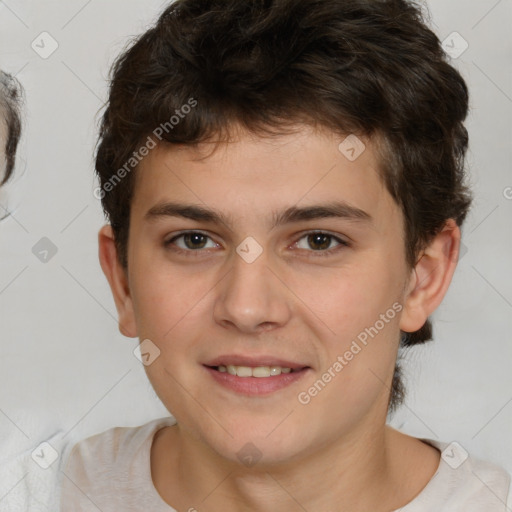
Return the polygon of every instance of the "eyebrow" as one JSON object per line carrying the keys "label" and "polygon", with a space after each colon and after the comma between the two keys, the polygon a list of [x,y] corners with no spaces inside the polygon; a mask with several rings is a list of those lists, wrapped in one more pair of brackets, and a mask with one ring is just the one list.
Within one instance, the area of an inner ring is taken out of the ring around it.
{"label": "eyebrow", "polygon": [[[338,218],[371,224],[373,219],[367,212],[351,205],[343,201],[335,201],[324,204],[320,204],[303,207],[292,206],[280,212],[274,212],[272,218],[271,229],[287,224],[325,218]],[[162,202],[152,207],[145,215],[145,219],[149,221],[159,218],[166,217],[178,217],[192,220],[218,224],[223,224],[229,227],[231,226],[233,217],[216,210],[196,205],[174,202]]]}

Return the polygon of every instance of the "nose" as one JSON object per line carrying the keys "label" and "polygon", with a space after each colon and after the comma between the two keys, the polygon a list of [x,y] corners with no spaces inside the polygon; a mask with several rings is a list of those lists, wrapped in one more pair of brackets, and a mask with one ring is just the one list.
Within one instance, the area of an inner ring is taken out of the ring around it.
{"label": "nose", "polygon": [[214,307],[214,319],[220,325],[226,328],[235,328],[244,333],[256,333],[283,326],[287,323],[291,315],[290,295],[281,279],[277,277],[279,271],[270,267],[270,260],[265,250],[255,261],[249,263],[235,253],[232,258],[230,270],[221,283]]}

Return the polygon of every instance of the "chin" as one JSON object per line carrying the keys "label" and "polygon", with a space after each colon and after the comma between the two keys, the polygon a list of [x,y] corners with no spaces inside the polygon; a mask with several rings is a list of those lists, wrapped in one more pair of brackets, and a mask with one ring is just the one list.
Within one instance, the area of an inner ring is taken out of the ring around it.
{"label": "chin", "polygon": [[[218,425],[215,429],[202,430],[200,436],[203,441],[220,456],[228,460],[249,468],[261,468],[265,466],[274,466],[287,463],[299,457],[309,443],[298,432],[294,432],[289,425],[280,424],[284,418],[281,417],[272,423],[266,422],[261,422],[257,424],[250,418],[245,421],[241,420],[231,422],[230,435]],[[269,428],[270,423],[273,427]]]}

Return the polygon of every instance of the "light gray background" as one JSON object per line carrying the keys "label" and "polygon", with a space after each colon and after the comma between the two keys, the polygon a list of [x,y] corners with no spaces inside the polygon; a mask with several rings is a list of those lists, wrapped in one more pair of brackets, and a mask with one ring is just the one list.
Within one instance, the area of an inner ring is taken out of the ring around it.
{"label": "light gray background", "polygon": [[[133,356],[136,340],[124,338],[118,332],[114,303],[98,263],[96,235],[103,221],[100,203],[94,196],[93,157],[98,113],[106,98],[108,67],[130,38],[147,28],[166,3],[159,0],[86,0],[49,1],[9,0],[0,2],[0,67],[16,75],[26,88],[25,130],[16,178],[2,193],[1,204],[13,213],[0,224],[0,448],[3,458],[33,447],[60,430],[69,441],[119,425],[133,426],[167,414],[155,395],[138,360]],[[456,30],[469,44],[467,51],[453,62],[469,82],[472,111],[468,123],[471,141],[468,163],[476,201],[462,233],[466,248],[445,301],[434,316],[435,341],[410,352],[405,366],[408,391],[407,404],[392,418],[392,424],[415,436],[458,442],[468,451],[512,470],[512,269],[512,198],[511,164],[512,160],[512,0],[431,0],[432,26],[442,41]],[[60,44],[57,50],[45,60],[30,47],[44,30]],[[45,264],[31,250],[42,237],[50,238],[58,252]]]}

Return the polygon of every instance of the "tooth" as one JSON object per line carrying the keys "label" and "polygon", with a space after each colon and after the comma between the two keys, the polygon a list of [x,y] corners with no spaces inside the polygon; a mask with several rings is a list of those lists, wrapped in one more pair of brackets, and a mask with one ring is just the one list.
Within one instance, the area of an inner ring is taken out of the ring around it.
{"label": "tooth", "polygon": [[223,373],[227,372],[228,374],[240,377],[252,377],[263,378],[273,376],[277,376],[281,374],[287,374],[294,371],[290,368],[283,368],[279,366],[268,366],[254,367],[230,365],[219,365],[217,368],[218,371]]}
{"label": "tooth", "polygon": [[252,375],[252,369],[251,367],[239,366],[237,367],[236,368],[236,372],[237,376],[242,377],[251,377]]}
{"label": "tooth", "polygon": [[271,368],[267,366],[263,366],[265,367],[256,367],[252,369],[252,376],[255,377],[268,377],[271,375],[275,375],[272,372]]}

